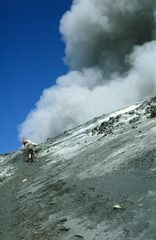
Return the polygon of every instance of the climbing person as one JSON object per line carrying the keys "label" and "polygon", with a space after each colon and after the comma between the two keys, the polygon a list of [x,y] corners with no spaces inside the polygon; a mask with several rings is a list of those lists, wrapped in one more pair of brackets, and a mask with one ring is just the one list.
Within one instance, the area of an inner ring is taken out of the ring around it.
{"label": "climbing person", "polygon": [[37,144],[33,142],[32,141],[25,138],[23,138],[22,141],[23,146],[24,150],[24,158],[26,158],[26,160],[24,161],[29,162],[33,162],[33,159],[35,155],[34,148],[36,145],[37,147]]}

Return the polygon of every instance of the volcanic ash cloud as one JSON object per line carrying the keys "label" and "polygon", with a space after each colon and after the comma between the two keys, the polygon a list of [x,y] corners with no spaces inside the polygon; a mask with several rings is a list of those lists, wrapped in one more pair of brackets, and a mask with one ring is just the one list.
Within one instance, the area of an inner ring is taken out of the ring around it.
{"label": "volcanic ash cloud", "polygon": [[65,46],[65,63],[68,64],[70,70],[66,75],[59,77],[56,81],[56,85],[44,90],[34,109],[29,113],[26,119],[20,126],[20,136],[26,136],[36,141],[40,142],[46,140],[46,138],[54,136],[66,129],[73,127],[103,113],[107,113],[118,108],[131,104],[145,97],[151,96],[155,94],[156,86],[156,69],[155,65],[156,59],[156,0],[120,0],[116,1],[112,0],[75,0],[72,5],[70,11],[65,13],[60,22],[60,30]]}

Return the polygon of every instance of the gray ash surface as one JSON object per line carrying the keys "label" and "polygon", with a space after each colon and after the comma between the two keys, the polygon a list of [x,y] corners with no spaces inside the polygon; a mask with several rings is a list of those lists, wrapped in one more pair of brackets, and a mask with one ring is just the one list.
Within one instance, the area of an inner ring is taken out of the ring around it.
{"label": "gray ash surface", "polygon": [[[0,240],[78,240],[82,239],[87,240],[152,240],[156,239],[156,128],[155,109],[156,101],[154,97],[130,108],[95,119],[74,129],[67,131],[53,139],[48,139],[46,143],[41,144],[36,148],[37,158],[32,164],[24,162],[22,150],[0,156]],[[120,209],[114,208],[114,205],[120,205]]]}

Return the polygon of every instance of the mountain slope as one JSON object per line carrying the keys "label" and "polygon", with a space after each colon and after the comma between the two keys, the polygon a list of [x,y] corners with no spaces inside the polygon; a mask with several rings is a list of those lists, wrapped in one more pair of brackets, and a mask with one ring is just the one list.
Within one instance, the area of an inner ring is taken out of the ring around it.
{"label": "mountain slope", "polygon": [[[89,122],[74,129],[67,131],[53,139],[48,139],[46,143],[41,144],[36,148],[37,158],[35,162],[31,164],[23,163],[23,155],[21,150],[16,152],[0,156],[0,234],[2,240],[18,240],[22,239],[37,240],[74,240],[78,239],[93,240],[119,240],[136,239],[143,240],[156,239],[156,135],[156,97],[122,110],[96,118]],[[120,209],[113,208],[116,205],[120,205]]]}

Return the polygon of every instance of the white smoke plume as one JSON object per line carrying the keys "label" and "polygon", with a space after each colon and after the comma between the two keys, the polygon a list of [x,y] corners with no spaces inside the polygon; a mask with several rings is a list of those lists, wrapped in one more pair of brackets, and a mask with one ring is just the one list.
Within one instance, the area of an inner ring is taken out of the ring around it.
{"label": "white smoke plume", "polygon": [[145,97],[154,95],[156,88],[156,11],[156,0],[92,0],[75,0],[71,6],[71,10],[64,14],[60,22],[60,31],[66,46],[65,51],[65,61],[68,65],[70,69],[69,73],[64,76],[59,77],[56,81],[56,85],[43,91],[43,93],[35,107],[28,115],[26,119],[20,126],[20,137],[25,136],[39,142],[46,140],[46,138],[54,136],[63,131],[99,115],[133,103]]}

